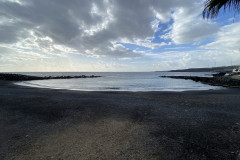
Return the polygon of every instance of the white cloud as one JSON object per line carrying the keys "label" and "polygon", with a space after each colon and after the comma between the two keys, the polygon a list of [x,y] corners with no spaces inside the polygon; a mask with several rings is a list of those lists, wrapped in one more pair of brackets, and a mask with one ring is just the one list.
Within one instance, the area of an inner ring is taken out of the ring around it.
{"label": "white cloud", "polygon": [[202,48],[211,49],[215,49],[220,51],[229,52],[235,52],[240,54],[240,22],[236,22],[229,25],[223,26],[217,34],[214,42],[212,42],[204,46],[202,46]]}
{"label": "white cloud", "polygon": [[209,21],[204,20],[198,15],[200,15],[202,11],[201,4],[203,3],[194,3],[192,7],[186,8],[182,8],[182,7],[175,9],[173,14],[172,16],[173,20],[173,24],[170,28],[170,32],[169,32],[161,37],[165,39],[170,39],[176,44],[184,44],[194,42],[200,42],[211,36],[217,32],[218,31],[218,27],[216,23]]}
{"label": "white cloud", "polygon": [[240,54],[231,54],[224,52],[211,51],[201,50],[194,50],[190,51],[178,51],[164,52],[160,54],[162,55],[151,55],[152,59],[151,63],[155,66],[155,70],[165,70],[182,69],[193,68],[210,67],[223,66],[232,65],[230,64],[235,65],[239,64],[240,56]]}
{"label": "white cloud", "polygon": [[[153,0],[91,0],[50,0],[0,0],[0,60],[1,68],[6,69],[9,65],[16,68],[22,68],[34,65],[36,70],[50,68],[58,69],[64,70],[66,66],[71,69],[79,69],[100,68],[104,70],[124,70],[150,69],[154,70],[154,64],[165,63],[161,67],[171,66],[180,68],[187,67],[187,65],[196,66],[201,66],[206,57],[219,56],[226,57],[223,51],[232,52],[233,57],[240,58],[235,54],[239,53],[239,27],[237,28],[238,23],[232,24],[224,27],[219,31],[218,25],[214,22],[203,20],[200,16],[203,4],[198,0],[161,0],[157,1]],[[146,47],[150,50],[173,44],[199,43],[214,35],[216,36],[216,40],[202,47],[206,50],[197,51],[179,52],[181,51],[160,53],[156,56],[148,51],[139,51],[127,49],[122,43],[128,43]],[[160,36],[164,39],[170,39],[171,42],[166,42],[152,43],[154,35],[157,31],[161,31],[164,35]],[[136,61],[136,64],[144,64],[143,66],[139,65],[127,64],[133,57]],[[103,59],[106,64],[100,63],[95,63],[95,58]],[[113,60],[121,59],[114,63],[110,63],[106,58]],[[72,54],[81,56],[77,60],[72,57]],[[82,60],[92,57],[93,62]],[[223,63],[223,59],[220,58],[215,60]],[[219,53],[210,50],[217,49]]]}
{"label": "white cloud", "polygon": [[132,44],[144,47],[151,49],[155,49],[159,48],[163,46],[169,45],[171,44],[170,42],[168,43],[163,42],[157,43],[152,43],[153,38],[151,37],[144,39],[134,39],[130,41],[127,39],[121,39],[121,42],[124,43],[128,44]]}
{"label": "white cloud", "polygon": [[[36,36],[37,41],[34,41],[35,45],[42,49],[43,52],[51,52],[55,53],[54,49],[54,45],[63,45],[65,49],[66,47],[71,48],[82,54],[87,54],[92,51],[92,53],[101,56],[117,57],[119,58],[127,56],[133,57],[140,56],[137,53],[127,49],[113,50],[107,49],[112,47],[112,43],[119,42],[122,38],[132,42],[137,39],[136,43],[142,43],[145,47],[156,48],[166,44],[149,44],[152,42],[146,42],[146,39],[153,36],[157,28],[159,22],[163,23],[167,22],[170,18],[172,8],[191,6],[192,1],[186,0],[180,3],[178,0],[166,1],[159,1],[120,0],[105,0],[101,1],[87,0],[76,1],[72,0],[68,1],[60,0],[51,0],[53,1],[43,0],[39,1],[29,0],[16,1],[10,0],[12,1],[0,1],[0,7],[1,11],[4,15],[2,19],[7,19],[10,17],[14,17],[11,24],[2,24],[0,32],[1,38],[0,43],[13,44],[20,42],[25,46],[34,47],[27,40],[33,35],[29,34],[29,29]],[[47,37],[53,41],[45,45],[43,37]],[[129,52],[126,55],[125,51]]]}

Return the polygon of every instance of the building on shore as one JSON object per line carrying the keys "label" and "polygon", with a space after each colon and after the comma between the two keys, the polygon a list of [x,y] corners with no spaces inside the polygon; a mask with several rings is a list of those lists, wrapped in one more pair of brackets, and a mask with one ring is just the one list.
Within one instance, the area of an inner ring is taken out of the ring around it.
{"label": "building on shore", "polygon": [[240,73],[240,67],[238,66],[236,66],[233,70],[232,72],[235,73]]}

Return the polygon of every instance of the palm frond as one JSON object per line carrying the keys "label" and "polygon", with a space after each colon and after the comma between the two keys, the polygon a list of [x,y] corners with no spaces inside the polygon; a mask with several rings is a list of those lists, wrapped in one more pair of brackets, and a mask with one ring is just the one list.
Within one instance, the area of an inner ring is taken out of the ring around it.
{"label": "palm frond", "polygon": [[212,19],[217,16],[219,12],[222,7],[223,7],[225,11],[226,8],[232,9],[236,11],[240,11],[240,0],[206,0],[205,6],[203,12],[203,18],[205,18],[206,16],[207,20],[210,16]]}

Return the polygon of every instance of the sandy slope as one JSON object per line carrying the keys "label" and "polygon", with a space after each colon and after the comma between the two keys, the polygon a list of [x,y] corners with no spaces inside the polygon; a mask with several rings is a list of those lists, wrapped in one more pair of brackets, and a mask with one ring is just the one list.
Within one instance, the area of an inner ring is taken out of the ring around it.
{"label": "sandy slope", "polygon": [[185,92],[178,93],[170,92],[139,92],[135,93],[125,92],[83,92],[59,90],[38,89],[16,86],[6,82],[0,81],[0,159],[13,159],[17,160],[42,159],[110,159],[236,159],[240,150],[240,89],[228,89],[216,91],[207,91]]}

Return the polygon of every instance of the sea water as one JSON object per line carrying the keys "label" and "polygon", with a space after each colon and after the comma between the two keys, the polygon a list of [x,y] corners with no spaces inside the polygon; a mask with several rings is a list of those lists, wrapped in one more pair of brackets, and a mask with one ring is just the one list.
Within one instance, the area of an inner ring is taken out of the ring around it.
{"label": "sea water", "polygon": [[221,87],[212,86],[198,82],[195,82],[191,80],[163,78],[159,76],[188,76],[211,77],[213,73],[205,72],[35,72],[33,73],[17,73],[22,74],[36,76],[73,76],[84,75],[91,76],[89,75],[102,76],[98,78],[85,78],[63,79],[39,80],[25,81],[16,83],[17,85],[21,85],[25,86],[45,88],[58,89],[76,90],[83,91],[129,91],[133,92],[140,91],[183,91],[200,90],[221,89]]}

